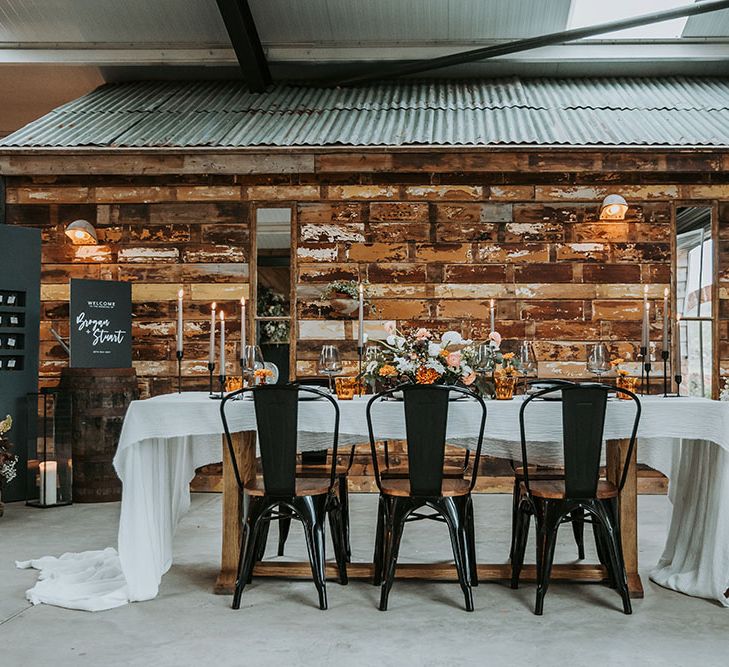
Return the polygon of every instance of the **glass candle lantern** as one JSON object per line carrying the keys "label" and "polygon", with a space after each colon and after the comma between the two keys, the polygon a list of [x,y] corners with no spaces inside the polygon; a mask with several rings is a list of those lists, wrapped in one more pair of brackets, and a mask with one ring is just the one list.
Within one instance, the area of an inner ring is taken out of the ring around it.
{"label": "glass candle lantern", "polygon": [[27,505],[44,508],[70,505],[72,501],[72,483],[73,471],[71,437],[71,399],[55,389],[42,388],[40,392],[27,394],[28,410],[28,476]]}

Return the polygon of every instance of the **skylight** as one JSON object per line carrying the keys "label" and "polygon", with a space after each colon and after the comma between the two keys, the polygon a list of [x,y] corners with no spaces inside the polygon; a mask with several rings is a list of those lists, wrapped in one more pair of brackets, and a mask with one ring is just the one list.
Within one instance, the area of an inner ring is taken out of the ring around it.
{"label": "skylight", "polygon": [[[619,0],[610,0],[606,3],[602,0],[572,0],[571,14],[568,23],[568,28],[578,28],[675,8],[687,4],[687,0]],[[594,36],[589,39],[668,39],[679,38],[687,21],[687,16],[676,19],[621,31]]]}

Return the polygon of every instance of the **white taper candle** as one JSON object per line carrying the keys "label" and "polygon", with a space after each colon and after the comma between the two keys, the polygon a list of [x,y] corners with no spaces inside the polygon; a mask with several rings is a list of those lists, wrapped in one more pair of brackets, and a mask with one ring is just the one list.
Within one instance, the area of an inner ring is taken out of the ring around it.
{"label": "white taper candle", "polygon": [[225,375],[225,320],[224,313],[221,309],[220,314],[220,368],[219,373],[222,377]]}
{"label": "white taper candle", "polygon": [[183,296],[184,292],[181,288],[178,292],[177,315],[177,352],[183,352]]}
{"label": "white taper candle", "polygon": [[364,291],[363,285],[360,281],[358,290],[359,292],[359,300],[358,323],[359,321],[358,330],[358,348],[363,348],[364,344],[364,303],[363,305],[364,297],[363,293]]}
{"label": "white taper candle", "polygon": [[209,341],[209,355],[208,362],[210,366],[213,366],[215,362],[215,343],[216,319],[216,302],[212,302],[211,317],[210,332]]}

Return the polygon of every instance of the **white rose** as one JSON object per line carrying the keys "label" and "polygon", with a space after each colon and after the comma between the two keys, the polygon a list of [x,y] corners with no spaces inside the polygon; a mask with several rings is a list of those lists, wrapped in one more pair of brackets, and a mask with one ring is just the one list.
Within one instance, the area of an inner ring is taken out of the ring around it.
{"label": "white rose", "polygon": [[441,338],[441,342],[443,346],[448,345],[456,345],[461,344],[463,340],[459,332],[453,331],[448,331],[443,334]]}

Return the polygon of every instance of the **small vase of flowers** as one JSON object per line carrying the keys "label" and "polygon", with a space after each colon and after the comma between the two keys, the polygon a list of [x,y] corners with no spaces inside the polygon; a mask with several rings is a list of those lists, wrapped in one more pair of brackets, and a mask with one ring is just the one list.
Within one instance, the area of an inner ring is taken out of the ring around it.
{"label": "small vase of flowers", "polygon": [[512,400],[516,384],[519,375],[518,362],[513,352],[501,354],[501,361],[494,370],[495,399],[500,400]]}
{"label": "small vase of flowers", "polygon": [[12,428],[13,421],[11,416],[7,415],[5,419],[0,422],[0,517],[4,512],[4,506],[2,502],[2,494],[3,486],[14,479],[17,474],[17,468],[18,456],[12,452],[13,447],[6,435]]}
{"label": "small vase of flowers", "polygon": [[[617,373],[616,387],[627,390],[635,393],[638,388],[639,378],[635,376],[632,376],[628,370],[620,367],[621,364],[625,362],[625,360],[621,358],[616,358],[610,361],[611,368]],[[617,392],[618,399],[631,400],[629,395],[627,395],[621,392]]]}

